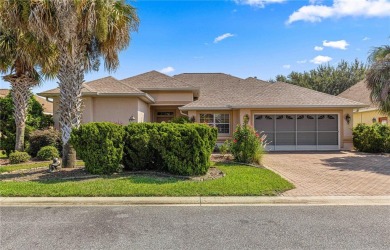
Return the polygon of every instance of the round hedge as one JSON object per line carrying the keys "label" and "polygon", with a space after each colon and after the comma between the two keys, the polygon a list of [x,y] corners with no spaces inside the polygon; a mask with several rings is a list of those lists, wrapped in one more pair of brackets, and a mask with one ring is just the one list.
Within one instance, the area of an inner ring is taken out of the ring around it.
{"label": "round hedge", "polygon": [[45,146],[40,149],[37,154],[37,158],[40,160],[52,160],[53,158],[57,158],[59,157],[59,153],[57,148],[53,146]]}
{"label": "round hedge", "polygon": [[28,153],[24,152],[14,151],[16,152],[10,153],[9,157],[10,163],[11,164],[16,164],[25,162],[29,161],[31,157]]}

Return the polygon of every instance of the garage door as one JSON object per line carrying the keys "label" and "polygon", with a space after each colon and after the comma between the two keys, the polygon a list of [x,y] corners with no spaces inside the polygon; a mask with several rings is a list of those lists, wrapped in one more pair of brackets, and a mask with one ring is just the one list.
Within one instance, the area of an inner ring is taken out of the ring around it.
{"label": "garage door", "polygon": [[254,125],[256,130],[267,135],[267,140],[268,144],[267,149],[279,151],[288,150],[339,150],[338,114],[298,114],[294,115],[288,114],[277,114],[273,115],[267,114],[256,114],[254,117]]}

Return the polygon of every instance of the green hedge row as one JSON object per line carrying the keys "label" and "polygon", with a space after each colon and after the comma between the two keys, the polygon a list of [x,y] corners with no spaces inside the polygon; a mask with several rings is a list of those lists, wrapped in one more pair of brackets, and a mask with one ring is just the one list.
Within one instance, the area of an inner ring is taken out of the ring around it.
{"label": "green hedge row", "polygon": [[123,162],[126,169],[133,170],[156,170],[183,175],[194,175],[205,174],[209,168],[210,164],[210,156],[214,148],[217,137],[217,130],[206,125],[196,124],[154,123],[135,123],[129,125],[125,128],[126,132]]}
{"label": "green hedge row", "polygon": [[81,125],[78,129],[73,129],[71,136],[71,143],[75,149],[78,155],[85,163],[85,167],[87,171],[93,174],[110,174],[119,171],[123,153],[123,140],[125,132],[122,126],[117,124],[106,122],[89,123]]}
{"label": "green hedge row", "polygon": [[197,124],[153,123],[134,123],[124,127],[113,123],[90,123],[79,126],[81,127],[72,131],[71,141],[81,159],[85,161],[86,168],[90,173],[105,174],[109,174],[117,171],[121,163],[129,170],[151,170],[164,171],[175,174],[184,175],[197,175],[206,173],[210,165],[210,156],[214,148],[217,137],[217,130],[206,125]]}
{"label": "green hedge row", "polygon": [[386,125],[376,124],[370,126],[364,124],[360,124],[354,128],[353,133],[353,140],[354,146],[358,151],[372,153],[390,153],[390,126]]}

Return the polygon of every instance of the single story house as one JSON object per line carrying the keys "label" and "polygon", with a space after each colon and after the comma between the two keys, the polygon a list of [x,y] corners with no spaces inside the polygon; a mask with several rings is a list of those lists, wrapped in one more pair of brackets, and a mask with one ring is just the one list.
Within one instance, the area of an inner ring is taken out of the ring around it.
{"label": "single story house", "polygon": [[[121,80],[117,80],[111,76],[85,83],[81,93],[84,105],[82,117],[82,123],[101,121],[109,121],[124,124],[131,122],[163,122],[179,116],[187,116],[196,122],[209,124],[218,128],[218,143],[232,138],[236,125],[243,122],[244,116],[248,115],[250,125],[267,135],[268,146],[269,150],[347,150],[352,148],[352,121],[346,118],[352,116],[354,109],[366,107],[363,103],[318,92],[312,90],[281,82],[271,83],[252,78],[245,79],[221,73],[184,73],[171,77],[156,71],[152,71]],[[58,127],[58,117],[59,89],[55,88],[38,94],[44,97],[53,99],[55,127]]]}
{"label": "single story house", "polygon": [[382,124],[390,124],[389,116],[383,114],[378,111],[378,107],[371,102],[370,97],[370,91],[367,87],[367,83],[363,80],[354,85],[340,94],[339,93],[339,97],[347,98],[348,99],[357,101],[363,103],[367,105],[367,107],[359,108],[354,109],[353,118],[353,125],[355,126],[359,124],[359,123],[363,123],[369,125],[378,122]]}

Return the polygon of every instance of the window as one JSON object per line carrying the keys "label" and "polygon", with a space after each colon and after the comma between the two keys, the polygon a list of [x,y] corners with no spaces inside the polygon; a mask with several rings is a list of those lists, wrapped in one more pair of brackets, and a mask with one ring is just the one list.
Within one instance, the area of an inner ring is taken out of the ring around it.
{"label": "window", "polygon": [[230,123],[229,114],[213,114],[207,113],[209,114],[200,114],[200,123],[206,123],[209,125],[217,128],[219,134],[229,134],[230,132]]}

